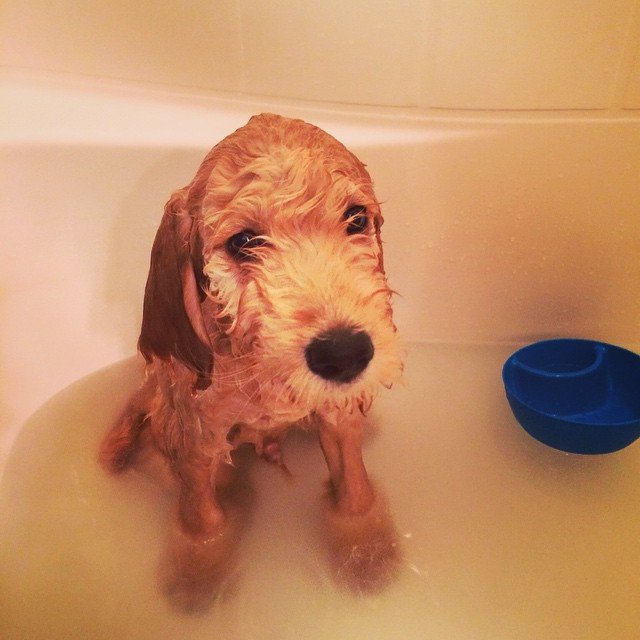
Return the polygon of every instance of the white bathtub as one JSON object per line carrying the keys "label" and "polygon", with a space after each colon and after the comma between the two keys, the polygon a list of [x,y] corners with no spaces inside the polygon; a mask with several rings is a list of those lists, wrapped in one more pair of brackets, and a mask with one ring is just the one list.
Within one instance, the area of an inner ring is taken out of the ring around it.
{"label": "white bathtub", "polygon": [[[563,335],[598,338],[636,348],[640,342],[640,121],[638,115],[448,112],[441,116],[399,109],[362,108],[164,92],[122,83],[14,75],[7,78],[4,155],[1,324],[0,464],[8,470],[3,485],[4,537],[17,547],[0,556],[8,568],[2,586],[11,615],[0,622],[2,637],[122,637],[208,637],[215,630],[230,638],[630,638],[639,621],[634,594],[639,593],[638,445],[606,457],[584,458],[562,454],[531,440],[514,422],[502,395],[499,368],[516,343]],[[218,611],[199,618],[181,618],[166,608],[151,586],[168,505],[143,483],[107,481],[94,466],[92,454],[101,432],[136,381],[134,354],[150,247],[165,200],[173,189],[188,182],[208,148],[258,111],[274,111],[312,121],[340,138],[368,164],[384,206],[386,263],[391,284],[399,293],[395,314],[409,351],[405,385],[382,396],[373,419],[378,428],[366,451],[370,469],[387,491],[405,546],[405,570],[398,584],[380,598],[354,602],[333,591],[312,544],[307,558],[303,536],[311,533],[289,513],[307,514],[324,472],[315,447],[303,437],[290,444],[297,484],[290,488],[268,469],[255,471],[264,486],[254,531],[248,537],[244,587]],[[16,527],[31,528],[21,549]]]}

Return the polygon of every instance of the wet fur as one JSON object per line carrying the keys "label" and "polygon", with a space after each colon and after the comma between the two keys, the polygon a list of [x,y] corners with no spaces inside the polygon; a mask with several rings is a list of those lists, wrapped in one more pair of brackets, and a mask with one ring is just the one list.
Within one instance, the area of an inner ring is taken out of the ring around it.
{"label": "wet fur", "polygon": [[[237,447],[250,442],[259,454],[278,461],[278,443],[291,426],[299,422],[316,429],[329,468],[330,486],[326,501],[327,543],[338,582],[358,592],[378,590],[394,575],[398,552],[393,525],[363,466],[361,448],[362,419],[380,385],[390,386],[401,372],[380,237],[382,217],[369,174],[362,163],[338,141],[311,124],[263,113],[213,147],[190,184],[174,193],[167,204],[152,250],[139,347],[146,360],[146,379],[102,444],[101,461],[111,472],[121,472],[139,459],[142,451],[159,453],[179,487],[177,531],[169,556],[173,560],[163,572],[167,592],[184,606],[197,606],[215,595],[231,570],[237,522],[232,502],[223,500]],[[366,370],[350,384],[335,384],[311,373],[304,359],[304,347],[317,335],[336,325],[350,325],[369,333],[376,351]],[[226,248],[227,238],[250,227],[266,239],[251,261],[234,261]],[[363,234],[347,235],[343,212],[353,205],[365,205],[370,224]]]}

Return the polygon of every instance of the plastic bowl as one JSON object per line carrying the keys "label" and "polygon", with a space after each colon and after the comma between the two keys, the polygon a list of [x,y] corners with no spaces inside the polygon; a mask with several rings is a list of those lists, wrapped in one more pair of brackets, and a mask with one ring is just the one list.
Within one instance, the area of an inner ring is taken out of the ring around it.
{"label": "plastic bowl", "polygon": [[533,343],[515,352],[506,362],[503,369],[503,379],[508,401],[517,420],[530,435],[547,445],[566,452],[586,454],[602,454],[620,450],[635,441],[640,435],[640,355],[610,344],[586,340],[570,339],[558,339]]}

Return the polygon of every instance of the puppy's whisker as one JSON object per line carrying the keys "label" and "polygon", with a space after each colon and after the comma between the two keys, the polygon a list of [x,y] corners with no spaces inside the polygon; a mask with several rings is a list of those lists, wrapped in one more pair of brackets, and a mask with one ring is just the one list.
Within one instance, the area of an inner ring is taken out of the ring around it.
{"label": "puppy's whisker", "polygon": [[362,299],[362,303],[366,305],[372,303],[375,298],[379,296],[382,296],[386,298],[390,296],[391,292],[386,286],[382,286],[367,294],[367,296]]}
{"label": "puppy's whisker", "polygon": [[291,394],[291,389],[288,383],[284,382],[277,391],[278,391],[276,396],[274,400],[274,405],[277,406],[281,403],[284,394]]}
{"label": "puppy's whisker", "polygon": [[[245,395],[246,401],[238,412],[233,421],[233,422],[237,422],[239,418],[244,412],[251,403],[262,393],[263,389],[263,384],[259,383],[257,389],[249,395]],[[269,378],[267,382],[272,382],[277,379],[281,374],[285,367],[277,371]]]}
{"label": "puppy's whisker", "polygon": [[258,363],[254,362],[242,369],[228,371],[224,373],[220,373],[214,374],[214,381],[223,381],[237,379],[242,379],[242,376],[248,372],[251,372],[259,368]]}

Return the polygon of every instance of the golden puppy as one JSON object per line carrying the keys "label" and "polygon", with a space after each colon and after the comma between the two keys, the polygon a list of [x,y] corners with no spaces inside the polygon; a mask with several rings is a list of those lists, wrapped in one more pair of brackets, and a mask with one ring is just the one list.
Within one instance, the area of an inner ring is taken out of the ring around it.
{"label": "golden puppy", "polygon": [[167,578],[169,588],[190,596],[215,593],[228,573],[237,531],[222,498],[232,465],[232,453],[240,444],[251,443],[260,456],[279,462],[279,443],[288,429],[296,423],[317,429],[331,479],[327,511],[330,550],[337,579],[358,592],[380,589],[393,576],[398,554],[393,526],[368,477],[362,460],[361,441],[363,418],[380,384],[389,387],[401,372],[380,237],[382,218],[369,175],[362,163],[337,140],[311,124],[263,113],[216,145],[206,157],[191,184],[173,194],[166,207],[152,250],[139,347],[146,360],[146,380],[104,441],[101,452],[102,463],[114,473],[125,469],[143,448],[161,452],[179,486],[179,558]]}

